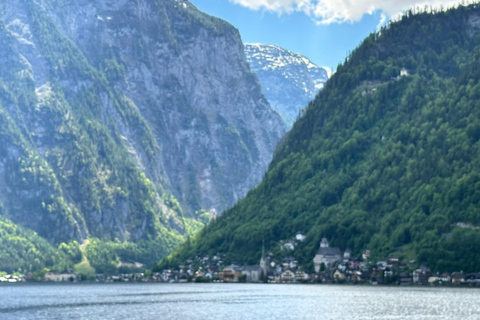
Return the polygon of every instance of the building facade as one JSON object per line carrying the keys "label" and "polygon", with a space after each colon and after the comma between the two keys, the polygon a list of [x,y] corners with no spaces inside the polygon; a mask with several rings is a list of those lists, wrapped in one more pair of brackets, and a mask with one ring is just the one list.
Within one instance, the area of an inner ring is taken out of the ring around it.
{"label": "building facade", "polygon": [[320,244],[320,247],[317,252],[313,260],[314,264],[315,272],[317,273],[321,270],[321,265],[324,264],[327,269],[332,266],[334,263],[342,260],[342,256],[341,252],[339,248],[333,248],[329,247],[329,243],[327,239],[323,238]]}

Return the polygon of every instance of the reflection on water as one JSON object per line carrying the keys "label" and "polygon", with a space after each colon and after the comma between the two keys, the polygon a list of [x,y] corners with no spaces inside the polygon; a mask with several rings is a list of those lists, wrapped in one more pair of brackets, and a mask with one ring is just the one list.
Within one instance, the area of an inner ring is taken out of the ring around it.
{"label": "reflection on water", "polygon": [[0,286],[0,320],[37,319],[86,319],[91,320],[118,319],[263,319],[281,320],[292,319],[451,319],[480,319],[480,289],[458,288],[377,287],[362,286],[288,285],[222,284],[34,284],[18,284],[12,285]]}

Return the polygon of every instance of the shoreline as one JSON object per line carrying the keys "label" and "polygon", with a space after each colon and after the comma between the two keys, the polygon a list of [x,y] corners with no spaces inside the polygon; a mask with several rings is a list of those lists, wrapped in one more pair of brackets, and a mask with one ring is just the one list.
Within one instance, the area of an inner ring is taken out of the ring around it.
{"label": "shoreline", "polygon": [[200,286],[205,285],[216,285],[220,286],[225,285],[245,285],[278,286],[282,285],[295,286],[304,286],[347,287],[357,287],[400,288],[427,288],[450,289],[480,289],[480,286],[472,285],[403,285],[381,284],[374,285],[369,283],[357,284],[347,283],[343,284],[331,283],[298,283],[293,282],[277,283],[255,283],[251,282],[247,283],[231,282],[165,282],[143,281],[117,281],[113,282],[97,281],[77,281],[73,282],[65,281],[25,281],[27,282],[7,283],[0,283],[0,287],[31,286],[39,285],[40,286],[69,286],[92,285],[170,285],[174,286],[191,285],[196,285]]}

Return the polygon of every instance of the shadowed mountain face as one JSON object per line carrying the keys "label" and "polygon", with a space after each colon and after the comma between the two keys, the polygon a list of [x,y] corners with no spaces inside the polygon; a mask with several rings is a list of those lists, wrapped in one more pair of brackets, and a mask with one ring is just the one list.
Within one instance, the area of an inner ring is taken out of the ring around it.
{"label": "shadowed mountain face", "polygon": [[247,60],[250,65],[252,72],[256,73],[262,86],[265,95],[274,110],[280,114],[287,128],[290,129],[302,109],[306,107],[309,102],[313,100],[318,92],[323,88],[324,84],[328,79],[328,74],[325,69],[317,66],[305,57],[301,55],[281,48],[273,45],[259,44],[245,44],[245,51]]}
{"label": "shadowed mountain face", "polygon": [[187,1],[166,0],[162,1],[95,1],[19,0],[0,4],[0,193],[2,214],[54,243],[91,237],[134,242],[161,239],[157,256],[171,250],[190,229],[203,210],[215,209],[218,213],[233,204],[259,182],[284,131],[280,117],[270,107],[262,93],[256,76],[249,71],[238,31],[225,22],[201,13]]}

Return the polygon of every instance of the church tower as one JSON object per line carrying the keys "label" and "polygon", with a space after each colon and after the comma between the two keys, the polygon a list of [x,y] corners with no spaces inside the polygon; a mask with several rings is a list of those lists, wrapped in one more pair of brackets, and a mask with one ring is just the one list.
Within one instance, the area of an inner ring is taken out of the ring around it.
{"label": "church tower", "polygon": [[268,271],[267,262],[265,255],[264,241],[263,240],[262,249],[262,255],[260,261],[260,272],[264,274],[262,275],[265,277],[267,277],[268,273],[266,272]]}
{"label": "church tower", "polygon": [[323,237],[325,238],[322,238],[322,240],[320,244],[320,248],[327,248],[329,247],[329,243],[327,239],[328,238]]}

